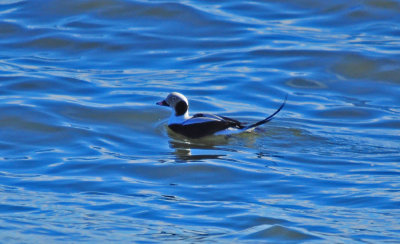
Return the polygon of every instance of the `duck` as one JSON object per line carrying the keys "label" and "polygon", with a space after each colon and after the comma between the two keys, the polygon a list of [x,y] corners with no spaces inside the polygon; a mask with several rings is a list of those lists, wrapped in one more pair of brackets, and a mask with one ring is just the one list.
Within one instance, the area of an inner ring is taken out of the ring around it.
{"label": "duck", "polygon": [[197,113],[193,115],[189,115],[189,103],[187,98],[182,94],[178,92],[172,92],[163,100],[155,104],[162,106],[170,107],[173,111],[168,121],[168,126],[172,131],[188,138],[195,139],[215,135],[229,135],[252,131],[257,127],[271,121],[274,116],[279,113],[286,104],[287,94],[284,101],[275,112],[264,119],[252,124],[248,125],[237,120],[227,117],[213,114],[203,113]]}

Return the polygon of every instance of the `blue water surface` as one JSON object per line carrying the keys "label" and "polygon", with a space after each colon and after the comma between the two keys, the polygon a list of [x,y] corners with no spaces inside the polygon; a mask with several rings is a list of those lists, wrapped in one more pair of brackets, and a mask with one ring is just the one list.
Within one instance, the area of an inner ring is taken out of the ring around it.
{"label": "blue water surface", "polygon": [[[283,1],[223,1],[47,0],[2,0],[0,4],[0,240],[5,243],[104,242],[133,242],[150,243],[169,242],[258,243],[262,242],[355,243],[400,242],[400,2],[395,0]],[[190,141],[169,131],[166,125],[170,110],[154,105],[174,90],[188,96],[191,112],[216,113],[251,123],[261,120],[276,110],[288,93],[287,104],[274,120],[252,132],[229,137],[212,137]]]}

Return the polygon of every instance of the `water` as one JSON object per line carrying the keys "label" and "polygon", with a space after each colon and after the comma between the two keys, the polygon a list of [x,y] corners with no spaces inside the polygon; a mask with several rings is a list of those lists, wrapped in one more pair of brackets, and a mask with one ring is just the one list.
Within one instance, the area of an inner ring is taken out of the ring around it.
{"label": "water", "polygon": [[[0,3],[0,234],[2,242],[157,242],[278,242],[355,243],[400,242],[400,152],[400,65],[400,2],[392,0],[317,1],[313,0],[283,1],[136,1],[132,0],[38,1],[5,0]],[[189,141],[168,131],[166,126],[169,110],[154,105],[172,91],[182,92],[189,98],[191,112],[211,112],[250,122],[258,121],[274,111],[288,93],[288,103],[274,120],[256,131],[228,138],[222,137]]]}

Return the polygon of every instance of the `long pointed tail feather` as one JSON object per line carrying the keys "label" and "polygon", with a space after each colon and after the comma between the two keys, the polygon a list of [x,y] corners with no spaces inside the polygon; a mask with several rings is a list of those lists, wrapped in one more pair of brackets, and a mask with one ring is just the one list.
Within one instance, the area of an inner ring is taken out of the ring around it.
{"label": "long pointed tail feather", "polygon": [[278,109],[272,114],[266,118],[262,120],[251,125],[245,127],[244,130],[245,131],[249,130],[250,129],[254,128],[258,126],[266,123],[272,120],[273,117],[281,111],[281,110],[285,105],[287,100],[288,94],[286,94],[284,101]]}

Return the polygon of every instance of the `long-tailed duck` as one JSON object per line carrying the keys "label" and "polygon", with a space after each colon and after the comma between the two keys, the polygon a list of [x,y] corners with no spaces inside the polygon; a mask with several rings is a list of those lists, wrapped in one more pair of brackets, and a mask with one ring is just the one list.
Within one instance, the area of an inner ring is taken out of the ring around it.
{"label": "long-tailed duck", "polygon": [[183,95],[177,92],[172,92],[163,101],[156,103],[158,105],[171,107],[175,110],[171,115],[168,122],[168,127],[175,132],[190,138],[198,138],[210,135],[226,135],[239,133],[252,130],[256,127],[270,121],[284,106],[286,102],[287,94],[284,101],[278,109],[272,114],[266,118],[260,121],[250,125],[246,125],[236,120],[227,117],[210,114],[198,113],[190,116],[188,111],[189,105],[187,98]]}

